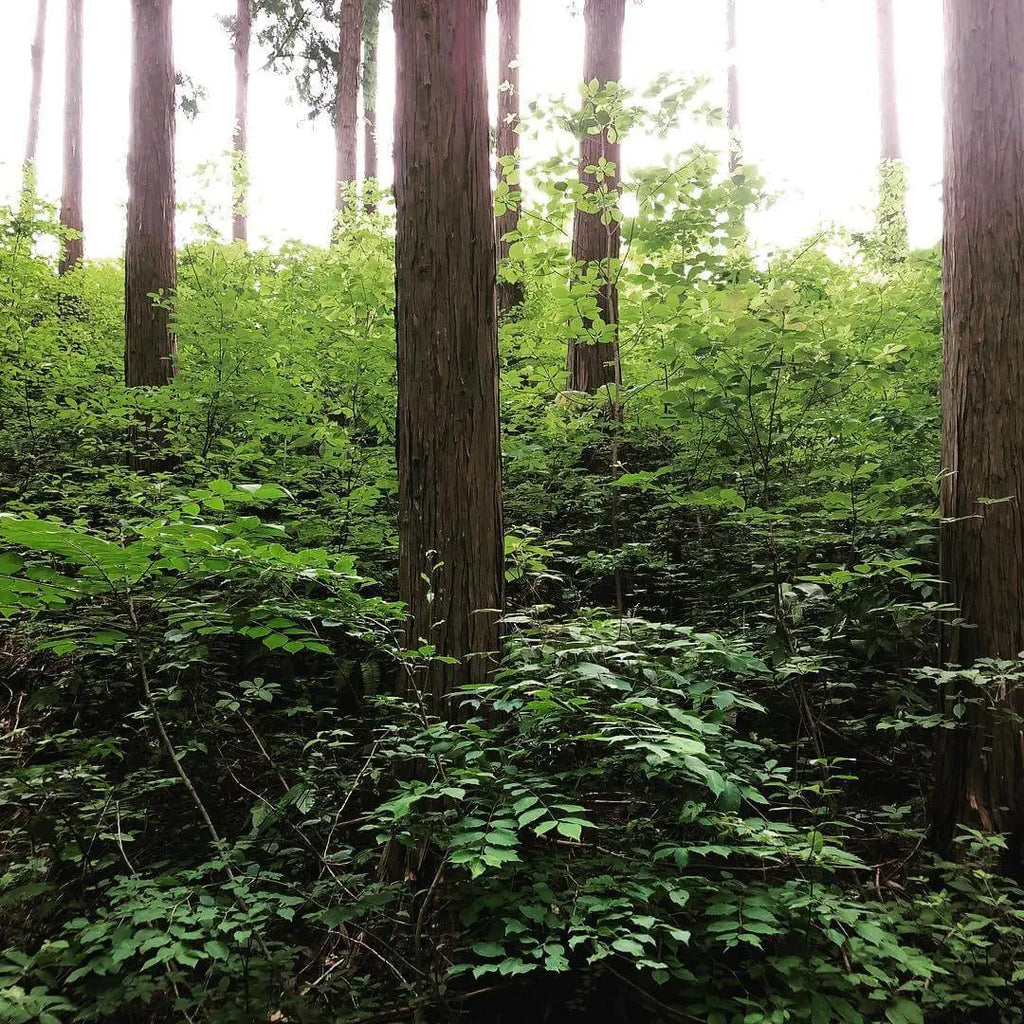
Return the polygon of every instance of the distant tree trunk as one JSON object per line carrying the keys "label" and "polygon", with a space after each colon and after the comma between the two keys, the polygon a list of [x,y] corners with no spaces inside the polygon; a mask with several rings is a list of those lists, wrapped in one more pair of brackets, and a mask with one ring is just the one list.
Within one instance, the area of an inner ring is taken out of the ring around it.
{"label": "distant tree trunk", "polygon": [[[499,28],[499,81],[496,149],[499,176],[505,175],[505,163],[514,162],[517,166],[519,154],[520,76],[518,63],[520,44],[520,12],[521,0],[496,0]],[[510,245],[505,236],[518,230],[519,214],[517,205],[500,215],[496,220],[497,258],[499,267],[508,261]],[[498,281],[497,290],[498,313],[504,313],[522,303],[524,296],[523,282]]]}
{"label": "distant tree trunk", "polygon": [[[1024,98],[1020,85],[1020,69],[1024,64],[1024,6],[990,0],[945,0],[946,52],[946,116],[944,234],[944,353],[942,461],[942,561],[951,599],[970,628],[950,627],[946,652],[948,660],[968,666],[979,657],[1014,658],[1024,649],[1024,412],[1024,291],[1021,287],[1021,254],[1024,250]],[[947,852],[959,824],[1012,833],[1007,866],[1019,877],[1024,871],[1024,737],[1019,716],[1024,714],[1024,692],[993,684],[985,693],[974,687],[974,697],[984,697],[984,707],[968,701],[958,729],[943,731],[935,798],[934,834]],[[947,711],[963,695],[947,693]]]}
{"label": "distant tree trunk", "polygon": [[58,270],[61,275],[80,264],[84,256],[82,199],[83,193],[82,131],[83,119],[83,0],[66,0],[65,102],[64,106],[63,181],[60,214],[62,227],[76,236],[65,238]]}
{"label": "distant tree trunk", "polygon": [[363,0],[342,0],[339,21],[339,47],[335,102],[336,174],[336,212],[340,212],[346,204],[345,186],[357,181],[357,144],[359,75],[363,12]]}
{"label": "distant tree trunk", "polygon": [[485,46],[486,0],[394,0],[397,71],[395,133],[397,226],[396,322],[398,354],[399,592],[408,609],[408,639],[415,646],[421,638],[434,645],[439,655],[460,659],[457,665],[433,664],[415,679],[429,709],[452,716],[445,699],[461,684],[483,682],[489,675],[499,643],[499,616],[503,598],[503,558],[494,249]]}
{"label": "distant tree trunk", "polygon": [[[364,180],[369,181],[378,179],[378,163],[376,110],[378,79],[378,60],[377,53],[381,0],[365,0],[363,28],[362,81],[364,119]],[[367,202],[367,211],[372,213],[375,204]]]}
{"label": "distant tree trunk", "polygon": [[125,377],[127,386],[167,384],[175,374],[176,340],[170,328],[168,310],[155,306],[150,296],[155,293],[169,294],[176,287],[174,142],[175,122],[175,91],[172,49],[172,0],[132,0],[132,67],[128,169],[129,190],[125,266]]}
{"label": "distant tree trunk", "polygon": [[34,197],[35,187],[36,161],[40,128],[40,116],[45,45],[45,34],[47,14],[47,0],[37,0],[37,14],[35,32],[31,50],[31,86],[26,147],[23,165],[23,192],[27,198]]}
{"label": "distant tree trunk", "polygon": [[900,259],[907,251],[906,189],[905,168],[902,160],[897,99],[893,7],[893,0],[877,0],[877,24],[879,79],[880,142],[879,203],[877,219],[879,239],[887,256]]}
{"label": "distant tree trunk", "polygon": [[729,173],[735,178],[739,175],[743,161],[743,152],[740,131],[740,100],[737,47],[736,0],[727,0],[727,48],[729,57],[728,68],[727,99],[727,126],[729,134]]}
{"label": "distant tree trunk", "polygon": [[[609,141],[607,130],[585,135],[581,142],[580,179],[594,200],[577,207],[574,215],[572,257],[580,269],[596,268],[601,282],[596,297],[601,323],[584,318],[582,336],[569,341],[567,388],[593,393],[608,386],[613,394],[611,405],[614,413],[618,415],[618,393],[621,377],[618,337],[618,296],[615,272],[611,265],[620,255],[620,222],[597,209],[608,196],[617,196],[620,176],[620,148],[618,140]],[[584,81],[596,80],[602,88],[621,79],[625,0],[586,0],[584,9],[585,37]],[[602,158],[615,168],[600,181],[586,168],[596,166]],[[584,121],[595,112],[595,102],[586,100],[583,111]]]}
{"label": "distant tree trunk", "polygon": [[237,11],[233,26],[233,44],[235,75],[235,131],[233,145],[235,159],[233,163],[233,227],[232,236],[234,241],[247,242],[248,182],[247,156],[249,64],[252,16],[252,0],[237,0]]}

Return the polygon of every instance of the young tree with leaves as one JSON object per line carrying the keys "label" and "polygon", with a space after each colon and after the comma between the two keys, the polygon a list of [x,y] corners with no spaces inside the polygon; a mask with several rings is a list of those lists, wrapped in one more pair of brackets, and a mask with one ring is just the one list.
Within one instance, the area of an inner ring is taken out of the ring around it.
{"label": "young tree with leaves", "polygon": [[408,609],[408,640],[414,646],[426,641],[453,664],[434,661],[411,682],[433,712],[453,714],[447,700],[458,685],[485,681],[499,646],[499,617],[503,600],[503,557],[494,248],[485,47],[486,0],[455,0],[439,5],[418,0],[395,0],[397,88],[395,120],[396,196],[396,319],[398,362],[399,592]]}
{"label": "young tree with leaves", "polygon": [[[947,631],[946,659],[968,667],[980,658],[1014,659],[1024,648],[1024,425],[1020,396],[1024,394],[1024,291],[1021,287],[1020,253],[1024,250],[1024,100],[1018,71],[1024,63],[1024,6],[990,1],[945,0],[946,52],[946,105],[944,238],[943,244],[944,348],[942,463],[942,572],[961,619]],[[1019,877],[1024,871],[1024,692],[997,683],[947,693],[947,711],[959,706],[957,729],[943,732],[935,798],[935,833],[940,845],[948,851],[960,824],[1011,834],[1008,868]]]}
{"label": "young tree with leaves", "polygon": [[29,202],[35,193],[36,161],[40,128],[40,121],[47,12],[47,0],[37,0],[35,31],[31,48],[31,85],[28,116],[28,125],[25,154],[23,164],[23,184],[22,188],[25,201]]}
{"label": "young tree with leaves", "polygon": [[608,387],[613,411],[618,416],[618,390],[622,379],[618,339],[618,294],[614,264],[620,256],[620,217],[617,206],[620,172],[620,146],[603,99],[609,84],[621,80],[625,0],[586,0],[584,8],[585,37],[584,76],[587,90],[580,120],[582,135],[579,175],[586,193],[577,203],[573,223],[572,257],[581,274],[596,273],[599,281],[596,294],[598,318],[581,314],[581,333],[569,341],[567,389],[592,393]]}
{"label": "young tree with leaves", "polygon": [[129,189],[125,265],[125,377],[127,386],[167,384],[175,374],[176,340],[170,326],[168,310],[151,299],[154,294],[168,295],[176,286],[174,138],[175,134],[175,81],[172,51],[172,0],[132,0],[132,56],[128,166]]}
{"label": "young tree with leaves", "polygon": [[234,241],[246,242],[248,235],[247,219],[249,186],[248,181],[248,102],[252,13],[252,0],[237,0],[236,16],[230,22],[235,74],[235,126],[233,140],[233,222],[232,237]]}
{"label": "young tree with leaves", "polygon": [[[499,32],[499,79],[496,149],[499,178],[505,178],[510,192],[518,191],[516,180],[519,152],[520,89],[519,56],[520,42],[521,0],[497,0],[497,9]],[[519,211],[517,202],[508,201],[496,221],[497,255],[499,268],[508,261],[510,245],[507,235],[518,230]],[[522,281],[504,281],[499,279],[497,290],[497,304],[499,313],[504,313],[523,302],[524,290]]]}
{"label": "young tree with leaves", "polygon": [[66,0],[65,88],[64,107],[63,177],[60,211],[61,226],[69,233],[65,239],[59,263],[59,271],[61,275],[80,264],[84,256],[83,229],[83,162],[82,153],[83,131],[83,0]]}

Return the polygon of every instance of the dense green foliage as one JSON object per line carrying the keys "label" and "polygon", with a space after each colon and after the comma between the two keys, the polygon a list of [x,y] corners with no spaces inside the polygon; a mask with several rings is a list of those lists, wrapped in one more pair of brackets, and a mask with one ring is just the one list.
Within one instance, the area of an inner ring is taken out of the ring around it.
{"label": "dense green foliage", "polygon": [[[608,420],[603,399],[563,391],[565,341],[593,306],[594,281],[571,281],[565,225],[577,200],[570,157],[535,170],[509,268],[526,282],[527,301],[501,328],[509,608],[504,668],[489,687],[457,696],[471,706],[465,724],[449,725],[394,697],[396,676],[432,652],[403,650],[396,636],[393,261],[389,214],[348,211],[333,248],[250,252],[209,242],[183,251],[175,307],[181,371],[170,388],[125,390],[120,266],[94,263],[61,280],[31,242],[55,230],[42,207],[34,223],[5,212],[0,223],[0,685],[2,689],[0,1017],[13,1022],[335,1020],[499,1020],[707,1021],[711,1023],[1023,1021],[1024,894],[995,872],[1000,838],[964,833],[957,864],[929,855],[924,832],[933,730],[956,726],[937,715],[936,493],[940,319],[936,252],[891,261],[871,245],[827,239],[758,260],[742,246],[743,211],[761,201],[755,179],[723,180],[717,155],[697,150],[635,177],[622,268],[623,422]],[[130,428],[146,422],[146,472],[127,469]],[[975,678],[1015,671],[995,663],[975,669]],[[518,198],[515,174],[498,201]]]}

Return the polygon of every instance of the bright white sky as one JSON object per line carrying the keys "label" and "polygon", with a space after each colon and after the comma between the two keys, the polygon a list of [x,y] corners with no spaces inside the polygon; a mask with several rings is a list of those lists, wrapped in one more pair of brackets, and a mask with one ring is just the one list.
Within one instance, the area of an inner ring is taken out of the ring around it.
{"label": "bright white sky", "polygon": [[[878,156],[875,0],[738,0],[742,125],[746,153],[786,198],[753,226],[764,244],[791,244],[830,221],[857,227],[868,225]],[[328,122],[307,122],[299,106],[289,106],[290,82],[262,68],[261,56],[254,47],[250,100],[251,235],[277,243],[290,237],[320,244],[328,240],[333,204],[333,138]],[[87,257],[116,256],[123,246],[129,74],[129,0],[85,0],[85,237]],[[940,231],[942,15],[938,0],[896,0],[898,83],[903,147],[910,179],[910,229],[914,244],[932,244]],[[233,64],[228,38],[215,17],[233,12],[235,0],[174,0],[176,65],[209,91],[199,118],[191,123],[179,115],[177,145],[179,200],[195,199],[200,190],[194,174],[201,164],[221,160],[230,146],[233,114]],[[660,71],[715,75],[715,103],[724,97],[724,0],[644,0],[627,11],[624,78],[628,86],[643,86]],[[582,19],[570,13],[568,0],[523,0],[521,73],[524,104],[532,97],[574,92],[582,73]],[[0,91],[4,97],[0,126],[0,202],[16,195],[24,146],[36,0],[0,0]],[[64,2],[50,0],[38,167],[42,192],[55,199],[60,193]],[[389,15],[385,15],[381,37],[380,137],[383,178],[390,179],[393,54]],[[650,164],[666,148],[663,142],[629,138],[623,163]],[[229,195],[223,179],[207,198],[226,211]],[[190,217],[181,217],[179,240],[190,236]],[[230,230],[226,212],[215,222]]]}

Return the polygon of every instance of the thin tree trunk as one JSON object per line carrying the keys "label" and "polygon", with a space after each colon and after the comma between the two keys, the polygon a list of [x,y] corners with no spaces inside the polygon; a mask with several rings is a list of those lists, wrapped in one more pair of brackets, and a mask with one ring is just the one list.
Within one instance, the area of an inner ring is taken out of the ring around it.
{"label": "thin tree trunk", "polygon": [[902,160],[897,99],[893,0],[877,0],[877,26],[879,82],[880,140],[879,203],[877,218],[879,237],[886,255],[895,258],[903,257],[907,250],[906,189],[905,168]]}
{"label": "thin tree trunk", "polygon": [[175,374],[176,340],[170,327],[168,310],[153,303],[152,293],[168,295],[176,288],[174,139],[175,123],[175,92],[172,47],[171,0],[132,0],[132,69],[128,166],[129,190],[125,270],[125,377],[127,386],[167,384]]}
{"label": "thin tree trunk", "polygon": [[[378,64],[377,49],[379,34],[380,0],[365,0],[363,30],[362,77],[364,123],[364,181],[375,181],[378,177],[378,163],[376,109],[378,81]],[[373,212],[376,204],[367,200],[367,212]]]}
{"label": "thin tree trunk", "polygon": [[35,189],[36,162],[40,127],[40,116],[44,59],[45,53],[45,34],[47,15],[47,0],[37,0],[37,14],[35,32],[31,49],[31,86],[26,146],[23,167],[23,193],[28,197],[34,197]]}
{"label": "thin tree trunk", "polygon": [[83,0],[67,0],[66,9],[65,101],[64,105],[63,180],[60,217],[62,226],[71,236],[65,238],[59,265],[61,275],[80,264],[84,256],[82,199],[83,191],[82,131],[83,125]]}
{"label": "thin tree trunk", "polygon": [[740,173],[743,162],[743,151],[740,132],[740,100],[737,43],[736,0],[727,0],[727,41],[728,63],[727,102],[727,126],[729,134],[729,173],[735,179]]}
{"label": "thin tree trunk", "polygon": [[251,0],[237,0],[237,11],[233,26],[233,43],[235,78],[235,131],[233,143],[234,156],[233,167],[233,240],[246,242],[248,235],[247,215],[249,190],[247,161],[248,155],[248,102],[250,51],[252,12]]}
{"label": "thin tree trunk", "polygon": [[362,34],[363,0],[342,0],[339,19],[339,47],[335,102],[336,172],[336,212],[342,211],[346,204],[346,187],[357,180],[357,144],[360,47]]}
{"label": "thin tree trunk", "polygon": [[399,543],[399,593],[407,605],[409,642],[429,641],[440,655],[459,660],[455,665],[431,663],[405,691],[422,694],[427,707],[436,713],[457,714],[445,701],[458,685],[486,681],[499,645],[499,616],[503,598],[503,558],[494,249],[485,46],[486,0],[450,0],[442,5],[421,0],[395,0],[397,91],[395,117],[398,389]]}
{"label": "thin tree trunk", "polygon": [[[509,168],[517,168],[519,155],[520,75],[518,63],[520,44],[520,14],[521,0],[496,0],[499,29],[499,80],[496,152],[499,176],[504,176]],[[508,261],[510,246],[507,235],[518,230],[519,214],[518,204],[504,211],[496,220],[497,256],[499,268]],[[521,281],[512,282],[499,280],[497,287],[497,305],[499,313],[504,313],[522,303],[524,296],[524,287]],[[518,185],[511,185],[514,191],[518,189]]]}
{"label": "thin tree trunk", "polygon": [[[993,1],[945,0],[946,50],[946,126],[944,232],[944,352],[942,462],[942,563],[950,597],[971,629],[953,625],[946,636],[947,659],[967,666],[979,657],[1014,658],[1024,647],[1024,418],[1024,291],[1021,287],[1021,254],[1024,250],[1024,99],[1018,73],[1024,61],[1024,6]],[[959,824],[1012,833],[1007,866],[1018,876],[1024,867],[1024,740],[1019,715],[1024,714],[1024,694],[1004,683],[974,690],[974,697],[984,696],[985,706],[968,701],[959,728],[943,733],[937,777],[934,828],[936,840],[947,851]],[[946,709],[972,693],[947,693]]]}
{"label": "thin tree trunk", "polygon": [[[618,338],[618,296],[615,271],[611,265],[620,255],[620,223],[613,217],[603,224],[601,213],[578,207],[574,216],[572,257],[580,269],[596,268],[601,282],[596,295],[600,322],[584,317],[582,337],[569,339],[568,360],[568,389],[592,393],[606,387],[613,393],[610,404],[615,416],[619,411],[618,394],[621,378]],[[584,9],[585,37],[584,80],[590,82],[596,79],[601,87],[621,79],[625,0],[586,0]],[[620,176],[620,149],[618,138],[610,142],[606,130],[594,134],[584,134],[581,145],[580,181],[597,201],[608,195],[617,195]],[[602,158],[615,168],[599,184],[596,174],[586,169],[597,165]],[[583,108],[584,119],[594,112],[594,103],[588,99]]]}

